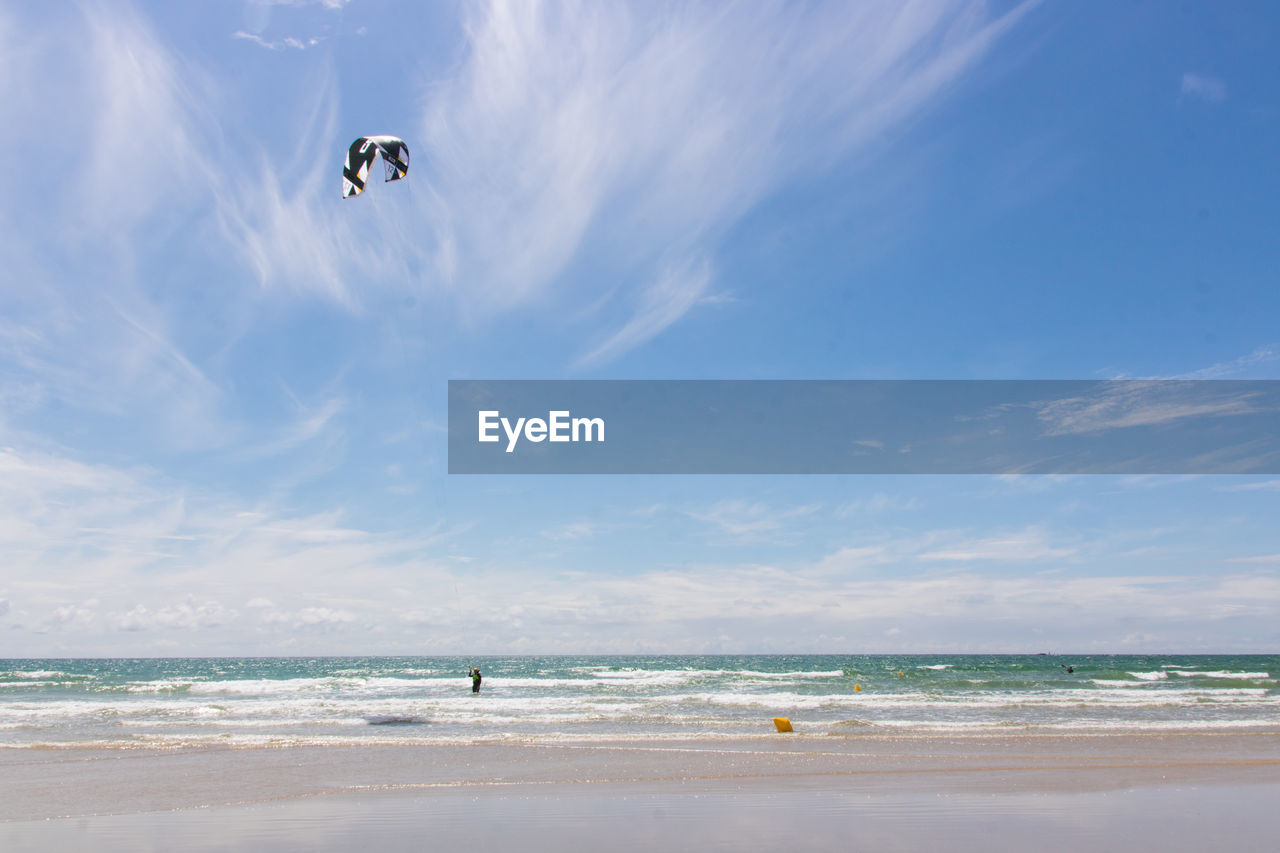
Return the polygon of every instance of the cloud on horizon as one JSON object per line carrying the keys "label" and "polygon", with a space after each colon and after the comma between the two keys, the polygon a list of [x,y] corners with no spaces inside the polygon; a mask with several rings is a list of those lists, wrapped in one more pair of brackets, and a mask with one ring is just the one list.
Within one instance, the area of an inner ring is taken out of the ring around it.
{"label": "cloud on horizon", "polygon": [[[301,515],[192,492],[144,468],[128,471],[6,449],[0,456],[0,556],[7,568],[1,616],[10,653],[22,655],[133,654],[413,653],[843,651],[1037,651],[1044,645],[1082,651],[1150,650],[1153,643],[1126,640],[1137,634],[1159,639],[1161,651],[1257,649],[1272,637],[1280,607],[1280,578],[1272,555],[1230,559],[1183,574],[1171,573],[1165,550],[1134,550],[1132,537],[1074,533],[1069,540],[1040,526],[991,530],[869,530],[808,559],[797,542],[774,559],[713,563],[689,560],[686,544],[651,551],[657,562],[621,574],[513,564],[448,530],[379,533],[351,524],[338,512]],[[687,513],[712,548],[728,534],[747,542],[781,538],[782,526],[819,514],[817,504],[780,509],[759,502],[723,501]],[[592,528],[568,526],[556,544],[589,548],[610,523],[605,518]],[[610,537],[603,547],[651,537],[643,527]],[[1090,573],[1074,577],[1059,570],[1086,558]],[[1146,537],[1157,546],[1178,532],[1168,529]],[[649,525],[666,530],[672,519],[658,516]],[[548,541],[541,529],[529,541]]]}

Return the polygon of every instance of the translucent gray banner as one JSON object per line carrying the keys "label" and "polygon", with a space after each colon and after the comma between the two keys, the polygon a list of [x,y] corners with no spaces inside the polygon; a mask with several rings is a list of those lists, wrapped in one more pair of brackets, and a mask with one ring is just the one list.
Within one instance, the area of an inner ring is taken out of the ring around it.
{"label": "translucent gray banner", "polygon": [[1280,382],[1207,380],[1007,381],[667,381],[453,380],[449,382],[449,472],[455,474],[1280,474]]}

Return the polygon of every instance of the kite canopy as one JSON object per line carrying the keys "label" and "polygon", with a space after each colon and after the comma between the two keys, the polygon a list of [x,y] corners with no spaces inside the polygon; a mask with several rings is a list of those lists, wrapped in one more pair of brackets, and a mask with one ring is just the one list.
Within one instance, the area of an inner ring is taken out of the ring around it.
{"label": "kite canopy", "polygon": [[379,153],[382,155],[388,182],[406,177],[409,161],[409,152],[407,146],[402,139],[392,136],[371,136],[356,139],[349,149],[343,171],[343,197],[348,198],[358,195],[364,190],[371,166]]}

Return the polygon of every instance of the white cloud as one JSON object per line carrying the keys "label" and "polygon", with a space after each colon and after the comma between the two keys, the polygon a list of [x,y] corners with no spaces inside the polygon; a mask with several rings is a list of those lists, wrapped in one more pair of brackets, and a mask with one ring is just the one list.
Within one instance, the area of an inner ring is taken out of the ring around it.
{"label": "white cloud", "polygon": [[305,607],[293,611],[283,610],[271,610],[262,614],[262,620],[269,624],[284,625],[294,629],[308,627],[328,627],[342,625],[354,622],[357,617],[349,611],[324,607]]}
{"label": "white cloud", "polygon": [[[14,43],[8,14],[0,17],[0,153],[18,163],[31,160],[31,128],[42,129],[41,162],[57,163],[64,178],[51,185],[43,171],[18,169],[9,191],[24,200],[19,217],[0,210],[0,263],[10,272],[0,282],[0,369],[0,398],[7,418],[36,414],[55,403],[92,414],[131,415],[144,437],[170,449],[187,450],[226,446],[243,437],[242,425],[227,420],[233,387],[222,372],[228,351],[261,316],[262,289],[318,297],[356,313],[362,309],[357,291],[368,281],[404,283],[403,270],[418,241],[396,228],[394,212],[370,203],[355,209],[337,206],[338,164],[333,153],[335,87],[322,78],[298,103],[311,107],[286,162],[307,164],[299,177],[282,165],[278,152],[228,110],[226,84],[163,41],[146,19],[126,7],[83,6],[22,22],[23,40]],[[259,443],[271,452],[305,441],[335,413],[332,394],[315,420]],[[187,251],[185,264],[155,268],[155,252],[178,254]],[[18,82],[39,73],[41,97],[31,96]],[[206,291],[209,276],[217,276],[216,290]]]}
{"label": "white cloud", "polygon": [[0,558],[13,578],[29,570],[38,576],[49,569],[48,561],[55,555],[81,560],[87,569],[108,558],[121,568],[145,565],[154,559],[166,538],[176,532],[185,514],[181,489],[166,489],[148,483],[155,475],[144,470],[128,471],[86,464],[56,454],[3,447],[0,451]]}
{"label": "white cloud", "polygon": [[291,28],[300,27],[321,28],[323,32],[332,29],[332,18],[312,15],[300,15],[296,12],[312,6],[318,6],[329,12],[339,12],[350,0],[248,0],[244,9],[245,28],[232,33],[232,38],[245,40],[267,49],[275,51],[290,49],[303,50],[319,45],[328,36],[298,36],[286,35],[268,39],[262,35],[266,30],[278,28],[273,24],[279,24],[277,9],[287,8],[291,13],[285,25]]}
{"label": "white cloud", "polygon": [[338,10],[349,4],[352,0],[248,0],[249,4],[268,7],[273,6],[286,6],[299,7],[313,5],[318,5],[333,10]]}
{"label": "white cloud", "polygon": [[[124,235],[164,205],[211,181],[212,170],[203,158],[192,126],[199,120],[191,105],[205,103],[207,94],[197,88],[197,76],[184,73],[178,61],[163,48],[143,19],[122,8],[85,7],[85,25],[89,36],[79,77],[87,92],[73,95],[73,104],[86,97],[93,108],[83,114],[88,126],[80,139],[93,141],[81,149],[86,157],[70,159],[71,164],[83,164],[73,210],[68,212],[70,221],[83,220],[100,236]],[[139,140],[146,140],[146,155],[140,155]]]}
{"label": "white cloud", "polygon": [[541,532],[541,536],[553,541],[573,541],[589,539],[601,531],[598,525],[585,522],[574,522],[557,526]]}
{"label": "white cloud", "polygon": [[92,599],[81,603],[64,605],[54,608],[42,627],[36,630],[45,631],[52,627],[60,628],[85,629],[93,626],[98,616],[97,610],[99,602]]}
{"label": "white cloud", "polygon": [[[1217,648],[1230,645],[1222,620],[1239,620],[1258,631],[1280,614],[1280,580],[1272,575],[1176,577],[1124,575],[1077,578],[1012,577],[978,572],[932,577],[865,579],[844,575],[823,578],[801,567],[787,572],[771,566],[700,567],[623,578],[573,577],[571,586],[516,581],[488,593],[486,610],[472,612],[472,630],[507,638],[508,648],[527,637],[541,651],[624,651],[642,647],[653,651],[834,650],[822,637],[843,636],[850,647],[861,650],[942,649],[1030,650],[1028,642],[1086,649],[1121,648],[1137,626],[1149,634],[1193,636],[1197,630],[1223,637]],[[520,629],[505,614],[505,608],[520,602]],[[450,632],[469,628],[448,622]],[[910,632],[886,633],[907,624]],[[762,644],[765,635],[777,645]]]}
{"label": "white cloud", "polygon": [[236,621],[237,615],[234,611],[224,608],[220,603],[211,600],[199,602],[190,597],[186,601],[152,610],[140,603],[126,613],[118,614],[114,619],[117,630],[131,632],[170,628],[186,630],[217,628],[232,624]]}
{"label": "white cloud", "polygon": [[[230,265],[241,264],[265,290],[319,297],[358,315],[381,289],[425,292],[467,320],[539,303],[587,325],[579,366],[599,365],[651,340],[697,307],[733,298],[713,288],[717,241],[747,212],[787,182],[810,180],[851,156],[941,95],[1028,7],[988,21],[980,4],[955,1],[928,5],[871,2],[852,9],[758,4],[730,8],[509,3],[463,7],[466,49],[449,74],[431,81],[404,81],[426,107],[411,144],[416,158],[408,186],[380,187],[348,205],[336,204],[337,87],[332,77],[312,81],[288,162],[310,164],[300,171],[281,169],[275,148],[207,105],[227,100],[214,75],[164,45],[138,14],[87,7],[6,53],[0,73],[5,96],[0,151],[20,161],[28,126],[49,129],[53,156],[79,175],[70,194],[37,193],[48,215],[74,223],[51,238],[21,222],[0,245],[8,269],[45,279],[50,239],[62,257],[84,257],[84,293],[40,280],[12,297],[36,301],[7,321],[1,344],[34,382],[7,385],[0,394],[31,406],[51,398],[97,407],[132,407],[141,399],[162,412],[156,433],[207,446],[236,433],[217,416],[225,401],[208,353],[193,353],[185,321],[137,280],[135,249],[169,233],[175,220],[198,222],[210,257],[229,272],[216,309],[231,326],[244,326],[256,294]],[[159,180],[118,164],[136,161],[137,139],[145,136]],[[12,83],[38,67],[47,96],[33,99]],[[86,46],[75,62],[58,62],[72,36]],[[240,37],[272,44],[261,28],[248,27]],[[593,276],[573,274],[586,262]]]}
{"label": "white cloud", "polygon": [[816,564],[816,571],[821,575],[839,574],[848,577],[872,567],[896,560],[891,548],[884,545],[874,545],[872,546],[844,547],[831,554],[824,557]]}
{"label": "white cloud", "polygon": [[[582,365],[614,358],[660,333],[706,297],[718,236],[786,181],[819,176],[924,107],[964,73],[1029,7],[988,22],[978,5],[961,2],[924,4],[862,3],[854,7],[757,3],[736,7],[498,2],[466,7],[467,54],[454,74],[430,88],[428,113],[418,133],[432,159],[430,217],[437,236],[436,268],[445,281],[467,285],[459,297],[476,313],[487,314],[552,296],[592,304],[602,288],[622,284],[615,298],[626,317],[582,356]],[[607,282],[592,282],[590,291],[568,292],[566,275],[586,248]]]}
{"label": "white cloud", "polygon": [[[8,449],[0,458],[0,516],[10,521],[0,542],[7,583],[4,600],[22,600],[26,627],[7,638],[12,653],[191,654],[315,653],[705,651],[810,651],[936,649],[1026,650],[1024,636],[1060,647],[1125,649],[1125,635],[1165,636],[1164,650],[1206,635],[1221,649],[1280,617],[1280,585],[1272,555],[1236,559],[1258,571],[1184,576],[1103,569],[1118,553],[1112,543],[1063,544],[1037,526],[994,533],[951,530],[904,532],[840,546],[821,556],[778,564],[711,565],[679,561],[631,574],[550,571],[503,559],[452,560],[447,533],[379,534],[345,524],[338,511],[296,517],[266,508],[248,510],[195,494],[174,500],[176,487],[146,471],[121,471]],[[723,501],[689,514],[737,540],[775,537],[817,510],[817,504],[780,509],[761,502]],[[1009,574],[1001,567],[1017,560],[1042,564],[1088,556],[1093,576]],[[1164,567],[1165,554],[1124,556],[1121,565]],[[235,590],[253,590],[239,611],[221,603]]]}
{"label": "white cloud", "polygon": [[1185,72],[1181,79],[1180,91],[1182,95],[1189,96],[1212,102],[1224,101],[1227,96],[1227,88],[1225,83],[1219,79],[1211,76]]}
{"label": "white cloud", "polygon": [[1039,529],[1032,528],[1004,535],[956,541],[939,548],[927,550],[919,554],[919,559],[929,561],[963,562],[978,561],[1018,561],[1068,558],[1075,554],[1075,549],[1053,546],[1047,541],[1045,536]]}
{"label": "white cloud", "polygon": [[267,49],[275,51],[290,49],[299,50],[305,50],[321,43],[322,39],[314,36],[303,39],[288,36],[273,40],[264,39],[258,34],[241,31],[235,31],[231,36],[236,39],[245,40]]}
{"label": "white cloud", "polygon": [[1209,416],[1220,417],[1258,413],[1256,392],[1248,390],[1177,386],[1158,380],[1146,381],[1130,380],[1126,382],[1105,384],[1090,396],[1066,398],[1031,404],[1047,435],[1083,434],[1121,428],[1163,424],[1185,419]]}
{"label": "white cloud", "polygon": [[1280,479],[1273,479],[1271,480],[1250,482],[1228,486],[1219,487],[1219,491],[1233,492],[1238,491],[1280,491]]}
{"label": "white cloud", "polygon": [[868,498],[863,498],[850,501],[838,507],[835,511],[835,515],[839,518],[844,518],[868,515],[879,515],[887,512],[908,511],[918,509],[920,505],[919,501],[914,496],[906,498],[878,492]]}
{"label": "white cloud", "polygon": [[1254,374],[1254,378],[1271,378],[1266,376],[1257,376],[1258,373],[1274,373],[1264,368],[1269,365],[1273,365],[1280,360],[1280,345],[1273,343],[1258,347],[1248,354],[1227,362],[1218,363],[1175,378],[1194,379],[1250,378],[1247,374]]}
{"label": "white cloud", "polygon": [[639,295],[634,315],[620,328],[595,348],[580,358],[577,363],[582,366],[605,361],[630,350],[656,336],[687,313],[694,305],[704,300],[711,280],[710,266],[705,261],[692,267],[687,265],[674,269],[664,269],[655,281]]}
{"label": "white cloud", "polygon": [[293,599],[298,589],[327,586],[346,601],[358,597],[363,583],[387,582],[403,571],[429,580],[435,573],[424,556],[436,541],[431,531],[388,537],[343,525],[341,511],[296,515],[264,508],[249,511],[224,498],[192,490],[145,468],[126,470],[87,464],[57,453],[2,447],[0,451],[0,563],[15,594],[20,593],[39,630],[70,631],[82,639],[106,624],[130,632],[211,629],[236,623],[236,612],[218,603],[225,589],[252,589],[260,591],[245,607],[252,612],[282,612],[272,624],[291,625],[342,624],[355,619],[348,605],[278,607],[272,602]]}
{"label": "white cloud", "polygon": [[315,406],[306,406],[295,399],[296,416],[293,422],[279,429],[274,437],[260,444],[241,451],[241,455],[251,458],[267,457],[286,453],[325,435],[330,444],[341,441],[344,434],[334,421],[347,406],[343,399],[335,397],[327,399]]}
{"label": "white cloud", "polygon": [[738,538],[776,537],[793,520],[811,515],[821,507],[815,504],[804,505],[783,509],[777,509],[760,502],[751,502],[740,500],[724,500],[708,507],[685,510],[685,514],[692,518],[712,525],[718,532]]}
{"label": "white cloud", "polygon": [[[222,391],[175,341],[181,336],[171,314],[138,277],[140,247],[162,243],[193,204],[204,204],[213,169],[201,144],[209,91],[207,79],[174,57],[160,44],[145,21],[125,7],[84,6],[66,10],[59,16],[29,22],[20,52],[0,52],[0,155],[29,162],[32,128],[40,128],[42,162],[58,164],[60,179],[51,185],[45,171],[19,169],[11,178],[9,193],[23,199],[20,217],[0,217],[0,259],[10,274],[0,281],[0,310],[7,316],[0,328],[0,362],[16,367],[13,380],[0,371],[0,398],[19,399],[31,410],[52,402],[113,414],[146,408],[145,422],[160,437],[188,446],[221,442],[233,432],[216,415]],[[39,72],[39,98],[11,89],[31,72]]]}
{"label": "white cloud", "polygon": [[1275,371],[1271,367],[1280,361],[1280,345],[1269,343],[1257,347],[1251,352],[1228,361],[1216,363],[1209,366],[1180,374],[1160,376],[1134,377],[1127,372],[1111,367],[1100,369],[1097,374],[1106,378],[1123,380],[1142,379],[1152,380],[1159,379],[1203,380],[1214,379],[1262,379],[1271,378]]}

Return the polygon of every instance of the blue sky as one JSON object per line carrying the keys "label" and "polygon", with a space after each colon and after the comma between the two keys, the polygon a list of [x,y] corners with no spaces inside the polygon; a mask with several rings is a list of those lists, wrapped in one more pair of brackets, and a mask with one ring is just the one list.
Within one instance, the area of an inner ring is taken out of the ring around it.
{"label": "blue sky", "polygon": [[[1280,639],[1280,481],[1259,477],[453,477],[445,473],[447,379],[1280,378],[1276,225],[1280,220],[1280,15],[1272,4],[1070,3],[636,4],[330,2],[11,4],[0,11],[0,145],[10,166],[0,231],[0,655],[807,651],[1274,651]],[[399,134],[413,153],[409,179],[341,199],[341,158],[356,136]]]}

